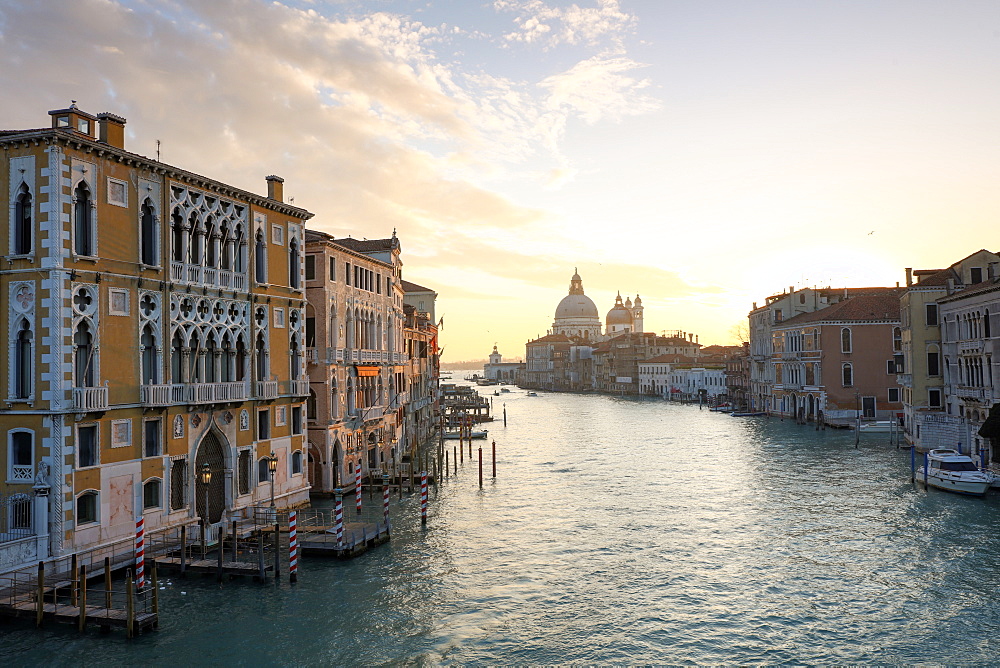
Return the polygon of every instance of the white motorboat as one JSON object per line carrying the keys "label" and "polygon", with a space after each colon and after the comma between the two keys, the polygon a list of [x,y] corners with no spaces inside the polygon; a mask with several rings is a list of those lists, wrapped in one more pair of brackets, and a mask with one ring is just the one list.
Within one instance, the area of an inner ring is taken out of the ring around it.
{"label": "white motorboat", "polygon": [[488,434],[488,430],[474,430],[465,433],[464,435],[460,435],[460,431],[446,431],[443,437],[444,439],[455,440],[462,438],[469,439],[486,439]]}
{"label": "white motorboat", "polygon": [[956,493],[977,496],[982,496],[990,487],[993,481],[992,476],[978,470],[971,457],[950,449],[933,449],[926,454],[927,471],[923,465],[916,469],[916,480],[925,481],[928,486]]}
{"label": "white motorboat", "polygon": [[885,421],[861,422],[860,427],[860,431],[865,432],[888,433],[892,432],[894,429],[893,421],[889,420]]}

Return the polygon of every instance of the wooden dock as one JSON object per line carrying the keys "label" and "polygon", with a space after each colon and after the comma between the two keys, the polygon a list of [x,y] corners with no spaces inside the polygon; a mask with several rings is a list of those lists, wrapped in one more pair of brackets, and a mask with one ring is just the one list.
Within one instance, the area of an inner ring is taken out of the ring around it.
{"label": "wooden dock", "polygon": [[321,533],[303,534],[299,541],[299,548],[302,554],[322,555],[342,559],[349,559],[359,556],[373,547],[390,541],[390,526],[382,522],[370,523],[355,523],[349,522],[344,524],[343,540],[339,543],[334,529],[330,529]]}

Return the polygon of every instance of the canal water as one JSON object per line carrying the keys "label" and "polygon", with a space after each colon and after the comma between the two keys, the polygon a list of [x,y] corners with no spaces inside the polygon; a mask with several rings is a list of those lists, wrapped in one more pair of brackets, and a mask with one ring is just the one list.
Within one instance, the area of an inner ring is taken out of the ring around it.
{"label": "canal water", "polygon": [[52,625],[40,632],[22,623],[0,625],[0,652],[4,665],[276,665],[648,663],[995,663],[1000,611],[1000,494],[977,500],[914,487],[909,481],[909,452],[889,446],[887,435],[865,435],[855,449],[853,433],[800,426],[773,418],[736,418],[654,400],[544,393],[534,398],[517,389],[495,398],[497,416],[505,402],[510,422],[489,425],[498,450],[498,475],[493,481],[487,455],[484,488],[479,490],[476,463],[467,460],[431,494],[429,525],[421,529],[416,494],[391,500],[396,531],[391,542],[345,564],[306,556],[297,585],[176,577],[161,583],[161,629],[130,641],[120,632],[104,635]]}

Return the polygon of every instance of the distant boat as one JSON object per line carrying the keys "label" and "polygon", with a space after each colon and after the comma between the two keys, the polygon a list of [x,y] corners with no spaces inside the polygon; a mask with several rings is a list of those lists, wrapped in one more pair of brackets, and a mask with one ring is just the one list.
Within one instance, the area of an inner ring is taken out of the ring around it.
{"label": "distant boat", "polygon": [[917,481],[925,481],[928,486],[956,493],[977,496],[982,496],[992,484],[994,477],[978,470],[971,457],[950,449],[933,449],[928,452],[926,460],[928,465],[926,472],[924,465],[916,469],[916,477]]}
{"label": "distant boat", "polygon": [[863,422],[860,426],[860,431],[864,432],[881,433],[889,433],[894,430],[893,421],[889,420],[887,421]]}
{"label": "distant boat", "polygon": [[734,417],[749,417],[760,416],[764,416],[767,414],[764,412],[733,412],[729,414]]}
{"label": "distant boat", "polygon": [[536,392],[530,391],[527,394],[527,396],[532,397],[536,397],[538,396]]}
{"label": "distant boat", "polygon": [[501,388],[500,392],[504,393],[508,393],[512,391],[511,390],[507,388],[503,387],[505,388]]}
{"label": "distant boat", "polygon": [[479,431],[471,431],[462,436],[459,431],[446,431],[443,437],[444,439],[457,440],[461,438],[476,439],[486,439],[488,434],[488,430],[481,430]]}

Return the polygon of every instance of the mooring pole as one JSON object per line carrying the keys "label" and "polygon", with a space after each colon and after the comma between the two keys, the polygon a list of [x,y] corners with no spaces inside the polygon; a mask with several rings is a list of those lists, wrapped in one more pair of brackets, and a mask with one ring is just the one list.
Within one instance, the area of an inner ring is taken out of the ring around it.
{"label": "mooring pole", "polygon": [[134,637],[134,609],[133,586],[132,575],[129,573],[126,577],[126,623],[127,637],[130,638]]}
{"label": "mooring pole", "polygon": [[453,456],[454,470],[454,474],[457,475],[458,466],[459,460],[459,455],[457,449],[453,447]]}
{"label": "mooring pole", "polygon": [[182,525],[180,529],[180,543],[181,547],[180,564],[180,571],[183,576],[186,572],[187,544],[187,538],[186,525]]}
{"label": "mooring pole", "polygon": [[483,470],[482,451],[482,447],[478,447],[478,462],[479,482],[479,486],[482,490],[483,484]]}
{"label": "mooring pole", "polygon": [[444,466],[444,472],[446,478],[450,475],[450,454],[445,450],[444,457],[445,455]]}
{"label": "mooring pole", "polygon": [[225,544],[224,546],[225,535],[224,537],[225,522],[221,522],[219,526],[217,545],[217,582],[223,582],[223,567],[224,552]]}
{"label": "mooring pole", "polygon": [[43,622],[44,606],[44,575],[45,569],[43,561],[39,561],[37,572],[36,599],[36,626],[41,627]]}
{"label": "mooring pole", "polygon": [[911,448],[911,483],[915,483],[915,473],[916,467],[915,456],[916,448],[915,444],[912,444],[910,450]]}
{"label": "mooring pole", "polygon": [[274,526],[274,563],[275,579],[277,583],[280,576],[280,528],[278,523],[276,522]]}
{"label": "mooring pole", "polygon": [[507,427],[507,416],[506,405],[504,402],[503,409],[503,421],[504,427]]}
{"label": "mooring pole", "polygon": [[496,479],[496,443],[494,439],[492,442],[492,478]]}
{"label": "mooring pole", "polygon": [[928,453],[924,453],[924,483],[926,488],[928,486],[929,464],[929,460]]}
{"label": "mooring pole", "polygon": [[77,597],[79,584],[78,579],[78,557],[77,553],[73,553],[71,557],[71,604],[76,607],[78,595]]}
{"label": "mooring pole", "polygon": [[297,511],[292,510],[289,514],[289,583],[297,583]]}
{"label": "mooring pole", "polygon": [[343,543],[343,505],[342,488],[335,488],[335,525],[338,548],[341,548]]}
{"label": "mooring pole", "polygon": [[427,505],[428,501],[427,488],[427,472],[422,470],[421,475],[421,524],[426,526],[427,522]]}
{"label": "mooring pole", "polygon": [[81,583],[81,587],[79,599],[79,631],[84,631],[86,622],[86,595],[87,589],[86,568],[86,564],[81,564],[79,568],[79,579]]}
{"label": "mooring pole", "polygon": [[105,557],[104,562],[104,570],[105,608],[110,609],[112,606],[112,578],[111,561],[110,557]]}

